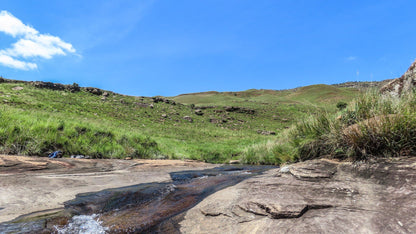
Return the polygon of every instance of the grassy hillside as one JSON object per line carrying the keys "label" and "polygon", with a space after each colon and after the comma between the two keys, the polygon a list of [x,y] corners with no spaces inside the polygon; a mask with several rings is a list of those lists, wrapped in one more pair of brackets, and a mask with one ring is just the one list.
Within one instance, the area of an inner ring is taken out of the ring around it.
{"label": "grassy hillside", "polygon": [[170,98],[154,97],[135,97],[83,88],[78,90],[76,86],[68,86],[64,89],[52,90],[29,82],[13,82],[9,80],[2,80],[0,87],[1,118],[0,127],[0,154],[45,155],[55,150],[63,150],[65,156],[81,154],[105,158],[139,157],[154,158],[186,158],[204,160],[210,162],[222,162],[241,157],[243,150],[249,146],[276,139],[276,134],[289,127],[295,122],[308,116],[312,113],[328,112],[332,113],[336,111],[336,103],[341,100],[348,102],[360,91],[352,88],[340,88],[324,85],[318,85],[283,91],[267,90],[249,90],[241,92],[212,92],[182,95]]}
{"label": "grassy hillside", "polygon": [[416,154],[416,97],[415,92],[407,93],[399,97],[382,95],[376,91],[369,91],[360,95],[347,105],[348,107],[336,113],[320,113],[304,119],[295,124],[289,129],[281,133],[279,139],[253,145],[246,148],[242,156],[242,161],[246,163],[269,163],[312,159],[318,157],[324,157],[359,160],[375,157],[411,156]]}

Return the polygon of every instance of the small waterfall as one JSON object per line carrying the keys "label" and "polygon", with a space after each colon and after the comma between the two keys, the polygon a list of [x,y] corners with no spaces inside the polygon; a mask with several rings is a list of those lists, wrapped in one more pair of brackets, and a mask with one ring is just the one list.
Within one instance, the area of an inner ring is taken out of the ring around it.
{"label": "small waterfall", "polygon": [[101,226],[102,222],[98,220],[98,215],[96,214],[92,214],[94,215],[81,215],[72,217],[72,218],[68,224],[61,228],[55,226],[56,229],[59,234],[73,233],[84,234],[88,234],[92,233],[99,234],[105,234],[109,229],[110,228]]}

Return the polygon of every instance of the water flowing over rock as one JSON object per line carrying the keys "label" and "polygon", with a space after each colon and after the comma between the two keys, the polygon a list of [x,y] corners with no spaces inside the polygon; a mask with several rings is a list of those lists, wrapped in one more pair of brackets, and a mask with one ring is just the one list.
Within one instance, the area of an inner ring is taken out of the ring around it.
{"label": "water flowing over rock", "polygon": [[411,65],[405,73],[399,78],[395,79],[391,81],[380,89],[380,92],[384,94],[389,94],[389,95],[398,97],[405,93],[412,91],[416,84],[416,61],[411,64]]}

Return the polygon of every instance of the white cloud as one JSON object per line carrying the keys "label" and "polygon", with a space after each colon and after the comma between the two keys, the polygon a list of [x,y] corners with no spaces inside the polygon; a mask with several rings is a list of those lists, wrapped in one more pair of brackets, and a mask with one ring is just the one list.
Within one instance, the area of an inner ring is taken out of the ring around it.
{"label": "white cloud", "polygon": [[20,20],[16,18],[10,13],[6,11],[1,11],[0,14],[0,31],[4,32],[14,37],[21,35],[36,34],[38,34],[38,31],[31,27],[23,24]]}
{"label": "white cloud", "polygon": [[350,56],[346,58],[346,60],[351,61],[355,60],[358,58],[355,56]]}
{"label": "white cloud", "polygon": [[17,42],[13,44],[12,48],[5,50],[6,53],[12,56],[21,56],[25,58],[32,57],[40,57],[50,59],[55,55],[66,55],[65,51],[73,53],[76,52],[72,45],[63,41],[58,37],[47,35],[35,35],[27,37],[28,38],[21,39]]}
{"label": "white cloud", "polygon": [[29,70],[38,68],[37,67],[37,65],[33,63],[26,62],[17,60],[7,55],[3,54],[0,53],[0,64],[1,64],[8,67],[24,70]]}
{"label": "white cloud", "polygon": [[23,60],[25,60],[38,57],[46,59],[50,59],[57,55],[65,55],[68,53],[75,53],[76,51],[70,43],[65,42],[58,37],[47,34],[41,34],[33,28],[24,24],[10,13],[6,11],[0,11],[0,32],[3,32],[14,37],[18,37],[18,41],[11,46],[11,48],[0,50],[0,64],[17,69],[28,70],[37,68],[37,64]]}

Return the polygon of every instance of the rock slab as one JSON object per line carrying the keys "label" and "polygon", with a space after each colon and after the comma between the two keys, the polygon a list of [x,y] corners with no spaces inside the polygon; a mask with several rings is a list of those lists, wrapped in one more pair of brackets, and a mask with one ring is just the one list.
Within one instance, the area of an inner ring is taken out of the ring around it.
{"label": "rock slab", "polygon": [[283,170],[277,169],[270,170],[265,174],[248,179],[236,185],[220,191],[208,197],[185,214],[183,219],[180,223],[181,233],[416,233],[416,158],[394,158],[362,163],[344,163],[321,159],[290,165]]}
{"label": "rock slab", "polygon": [[405,93],[411,92],[414,88],[416,85],[416,61],[411,64],[411,65],[405,73],[399,78],[395,79],[391,81],[385,85],[380,89],[380,92],[384,94],[388,94],[392,96],[398,97]]}

